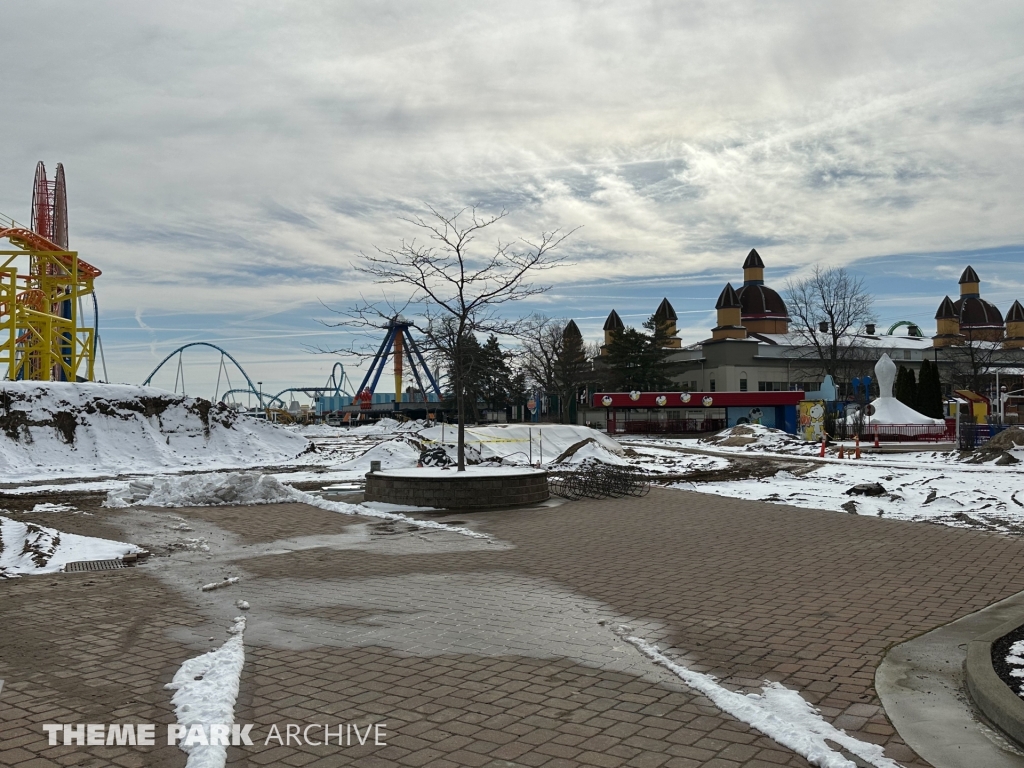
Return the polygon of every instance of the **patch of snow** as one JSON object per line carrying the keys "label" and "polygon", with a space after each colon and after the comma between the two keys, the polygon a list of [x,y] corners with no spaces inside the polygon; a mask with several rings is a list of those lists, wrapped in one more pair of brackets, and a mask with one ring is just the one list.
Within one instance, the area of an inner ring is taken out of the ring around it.
{"label": "patch of snow", "polygon": [[425,507],[409,505],[403,505],[372,501],[368,502],[364,501],[359,506],[376,511],[404,513],[427,512],[433,512],[438,510],[432,507]]}
{"label": "patch of snow", "polygon": [[564,464],[600,463],[618,465],[627,465],[629,462],[620,455],[609,450],[603,445],[596,442],[587,442],[561,463]]}
{"label": "patch of snow", "polygon": [[648,658],[678,676],[686,685],[708,697],[721,710],[746,723],[775,741],[801,755],[812,765],[822,768],[858,768],[856,764],[828,745],[827,740],[844,748],[876,768],[901,768],[898,764],[885,756],[882,746],[861,741],[852,737],[824,720],[816,709],[797,693],[775,682],[767,682],[760,694],[742,694],[723,688],[713,676],[694,671],[670,659],[655,646],[641,638],[629,634],[630,628],[620,627],[617,633]]}
{"label": "patch of snow", "polygon": [[213,582],[202,586],[200,591],[207,592],[230,586],[239,583],[240,579],[239,577],[231,577],[218,582]]}
{"label": "patch of snow", "polygon": [[[154,479],[152,483],[135,481],[109,493],[105,505],[118,507],[135,506],[187,507],[192,506],[213,506],[229,504],[280,503],[303,503],[329,511],[396,521],[423,529],[444,530],[475,538],[490,539],[488,535],[427,520],[415,519],[399,513],[328,500],[284,485],[271,476],[257,473],[211,473],[204,475],[163,477]],[[176,544],[182,548],[209,549],[203,539],[192,539]]]}
{"label": "patch of snow", "polygon": [[463,527],[451,526],[429,520],[414,519],[403,514],[373,509],[364,505],[354,505],[331,501],[295,490],[296,500],[329,511],[350,515],[358,515],[378,518],[400,522],[419,528],[425,529],[449,531],[472,538],[491,539],[488,534],[479,533]]}
{"label": "patch of snow", "polygon": [[202,741],[209,742],[215,734],[214,725],[225,729],[229,741],[231,726],[234,722],[234,708],[239,689],[240,677],[244,663],[244,649],[243,640],[246,621],[245,617],[237,617],[229,631],[231,636],[221,647],[185,662],[165,689],[176,691],[170,700],[175,708],[177,722],[187,729],[186,737],[178,744],[188,756],[185,768],[223,768],[226,761],[226,744],[198,743]]}
{"label": "patch of snow", "polygon": [[781,430],[757,424],[742,424],[721,431],[712,436],[700,439],[699,443],[724,451],[761,452],[796,455],[818,455],[819,444],[805,441]]}
{"label": "patch of snow", "polygon": [[[1006,663],[1011,667],[1010,676],[1019,679],[1024,678],[1024,641],[1016,641],[1010,646],[1008,655],[1005,658]],[[1024,699],[1024,683],[1018,687],[1016,693]]]}
{"label": "patch of snow", "polygon": [[35,575],[59,572],[69,562],[121,559],[126,554],[141,552],[140,548],[132,544],[62,532],[55,529],[0,516],[0,577],[12,577],[22,575]]}
{"label": "patch of snow", "polygon": [[[592,439],[609,453],[621,456],[624,450],[619,443],[605,433],[584,426],[544,424],[511,424],[489,426],[467,427],[465,431],[467,451],[474,461],[500,461],[504,463],[526,465],[532,462],[552,463],[569,448],[579,442]],[[457,441],[457,426],[445,425],[422,429],[415,434],[426,445],[442,444],[453,457]]]}
{"label": "patch of snow", "polygon": [[354,470],[364,473],[370,471],[370,462],[376,460],[381,461],[381,467],[385,469],[408,467],[416,467],[420,454],[420,449],[403,439],[393,439],[375,445],[359,456],[351,460],[338,465],[336,469],[353,471]]}
{"label": "patch of snow", "polygon": [[40,513],[63,512],[75,511],[75,507],[69,504],[63,503],[57,503],[44,502],[35,504],[31,512],[34,513]]}

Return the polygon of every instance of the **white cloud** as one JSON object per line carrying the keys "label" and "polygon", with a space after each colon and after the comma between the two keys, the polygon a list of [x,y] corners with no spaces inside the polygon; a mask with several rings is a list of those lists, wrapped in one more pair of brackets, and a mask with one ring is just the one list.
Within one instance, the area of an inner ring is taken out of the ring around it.
{"label": "white cloud", "polygon": [[[128,2],[27,4],[6,10],[8,27],[34,31],[7,41],[5,52],[5,183],[0,184],[0,211],[25,220],[34,161],[63,162],[68,173],[72,245],[104,270],[99,287],[104,312],[191,312],[253,318],[283,312],[321,314],[317,299],[341,305],[368,289],[348,264],[358,250],[390,245],[409,231],[394,218],[426,201],[448,209],[470,203],[510,208],[503,237],[583,225],[569,245],[574,265],[557,277],[560,284],[733,270],[748,248],[757,245],[773,269],[796,268],[819,260],[845,264],[884,254],[990,248],[1021,242],[1024,57],[1019,54],[1024,11],[1019,3],[613,3],[556,1],[527,3],[282,3],[142,5]],[[128,371],[139,367],[127,352],[107,362]],[[42,40],[48,53],[44,66],[37,55]],[[1000,281],[1021,281],[1004,269]]]}

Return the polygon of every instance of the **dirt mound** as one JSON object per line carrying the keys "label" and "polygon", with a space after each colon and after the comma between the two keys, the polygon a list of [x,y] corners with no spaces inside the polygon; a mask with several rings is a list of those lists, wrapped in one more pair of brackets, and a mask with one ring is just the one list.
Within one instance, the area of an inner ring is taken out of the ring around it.
{"label": "dirt mound", "polygon": [[989,440],[983,447],[1001,451],[1008,451],[1018,447],[1024,446],[1024,428],[1017,426],[1013,426],[1001,432]]}
{"label": "dirt mound", "polygon": [[87,383],[53,382],[1,382],[0,387],[0,470],[6,480],[159,471],[190,467],[221,468],[272,464],[288,461],[308,450],[311,444],[298,434],[241,414],[223,404],[148,387]]}
{"label": "dirt mound", "polygon": [[974,451],[967,455],[966,463],[984,463],[995,462],[1000,465],[1015,464],[1020,460],[1009,452],[1024,447],[1024,428],[1013,426],[997,434]]}

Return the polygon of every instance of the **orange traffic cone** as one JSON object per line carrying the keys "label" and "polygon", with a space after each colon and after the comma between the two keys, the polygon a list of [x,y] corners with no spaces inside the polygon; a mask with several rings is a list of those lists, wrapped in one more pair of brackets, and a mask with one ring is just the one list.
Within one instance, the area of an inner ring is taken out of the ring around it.
{"label": "orange traffic cone", "polygon": [[826,445],[826,437],[823,432],[819,453],[819,457],[825,457]]}
{"label": "orange traffic cone", "polygon": [[843,445],[840,445],[839,449],[838,456],[839,459],[843,459],[845,458],[844,453],[844,449]]}
{"label": "orange traffic cone", "polygon": [[874,445],[875,449],[880,447],[879,438],[879,434],[877,426],[876,425],[874,432]]}

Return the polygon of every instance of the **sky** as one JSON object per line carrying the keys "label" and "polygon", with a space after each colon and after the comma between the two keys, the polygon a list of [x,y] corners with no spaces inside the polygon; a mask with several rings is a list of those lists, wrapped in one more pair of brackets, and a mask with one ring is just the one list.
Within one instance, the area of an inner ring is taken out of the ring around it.
{"label": "sky", "polygon": [[[739,283],[744,255],[755,246],[765,261],[767,283],[779,289],[817,264],[845,267],[866,280],[882,327],[903,318],[933,329],[935,309],[969,262],[981,275],[983,295],[1005,311],[1024,291],[1024,4],[1017,2],[514,2],[65,2],[5,5],[5,41],[3,118],[0,122],[0,213],[26,222],[36,161],[63,163],[67,177],[71,247],[105,273],[96,283],[106,375],[113,382],[140,383],[167,354],[186,342],[213,342],[230,352],[265,390],[322,385],[337,361],[358,381],[364,361],[314,351],[350,348],[351,332],[323,324],[380,289],[355,269],[361,253],[394,246],[415,234],[401,218],[427,209],[509,211],[492,236],[512,242],[557,229],[574,232],[561,249],[567,265],[544,275],[552,290],[508,310],[574,318],[589,341],[596,341],[610,308],[637,325],[667,296],[676,308],[684,341],[702,340],[714,322],[713,304],[726,280]],[[221,358],[214,350],[191,349],[181,367],[190,393],[212,396]],[[178,367],[169,364],[153,382],[172,389]]]}

